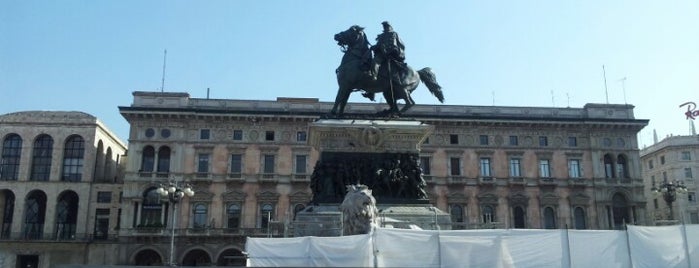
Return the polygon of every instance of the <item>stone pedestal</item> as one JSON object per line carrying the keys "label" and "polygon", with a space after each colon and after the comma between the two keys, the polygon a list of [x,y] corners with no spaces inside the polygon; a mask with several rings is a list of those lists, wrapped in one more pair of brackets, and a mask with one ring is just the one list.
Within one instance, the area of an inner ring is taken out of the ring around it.
{"label": "stone pedestal", "polygon": [[294,235],[299,236],[330,236],[341,235],[342,225],[342,216],[338,208],[346,192],[346,185],[359,184],[367,185],[376,199],[379,210],[381,226],[401,228],[442,229],[451,229],[450,216],[430,205],[425,189],[426,185],[419,164],[420,146],[433,130],[433,126],[412,120],[322,119],[310,125],[309,142],[320,154],[320,159],[315,165],[310,185],[314,195],[311,205],[305,210],[298,213],[294,225]]}

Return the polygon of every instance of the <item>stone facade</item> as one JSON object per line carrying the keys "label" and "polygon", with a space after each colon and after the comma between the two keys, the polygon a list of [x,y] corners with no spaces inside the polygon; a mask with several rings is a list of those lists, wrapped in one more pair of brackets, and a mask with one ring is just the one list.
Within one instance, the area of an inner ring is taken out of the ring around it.
{"label": "stone facade", "polygon": [[53,264],[70,263],[86,263],[105,264],[100,259],[112,264],[116,259],[89,255],[93,251],[113,252],[116,242],[123,172],[120,162],[124,160],[126,146],[95,117],[81,112],[28,111],[0,115],[0,195],[0,267],[49,267]]}
{"label": "stone facade", "polygon": [[[330,110],[332,104],[315,99],[281,98],[274,101],[206,99],[192,98],[186,93],[135,92],[132,105],[120,107],[120,111],[130,124],[129,153],[125,169],[120,236],[119,264],[163,263],[172,253],[180,264],[240,265],[246,236],[281,236],[292,233],[289,227],[294,215],[311,200],[310,177],[319,154],[309,143],[310,126]],[[422,145],[420,155],[431,204],[451,214],[454,228],[554,228],[617,229],[626,224],[647,224],[646,202],[636,135],[649,121],[634,118],[632,105],[589,104],[581,108],[544,108],[524,107],[417,105],[402,117],[435,127]],[[177,242],[173,253],[169,249],[172,233],[169,224],[173,209],[165,202],[154,203],[148,200],[149,192],[168,180],[187,182],[194,186],[195,195],[177,205],[174,235]],[[368,118],[385,107],[369,103],[351,103],[345,111],[350,118]]]}
{"label": "stone facade", "polygon": [[[699,138],[695,135],[688,136],[670,136],[640,151],[641,162],[643,178],[645,183],[645,195],[648,199],[648,223],[659,225],[678,222],[695,224],[699,223],[699,203],[697,203],[697,183],[695,178],[699,168]],[[677,201],[673,202],[672,216],[670,210],[662,195],[655,195],[651,192],[652,186],[657,186],[664,181],[674,181],[677,180],[683,182],[689,192],[677,196]]]}

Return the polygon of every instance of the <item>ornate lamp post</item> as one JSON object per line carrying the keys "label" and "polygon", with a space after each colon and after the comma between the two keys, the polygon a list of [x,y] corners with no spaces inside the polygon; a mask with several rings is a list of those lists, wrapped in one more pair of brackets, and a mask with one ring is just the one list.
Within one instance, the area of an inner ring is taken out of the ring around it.
{"label": "ornate lamp post", "polygon": [[669,207],[670,211],[670,216],[669,214],[668,220],[673,220],[673,211],[672,204],[677,198],[677,194],[683,194],[687,193],[687,189],[683,182],[677,180],[673,181],[663,181],[657,188],[654,184],[651,190],[656,197],[662,194],[663,198],[666,202]]}
{"label": "ornate lamp post", "polygon": [[173,261],[174,255],[175,225],[176,221],[176,205],[185,195],[189,197],[193,196],[194,192],[189,184],[170,181],[166,184],[161,184],[159,188],[156,191],[164,197],[167,197],[172,205],[172,216],[171,235],[169,261],[169,266],[176,266],[176,263]]}

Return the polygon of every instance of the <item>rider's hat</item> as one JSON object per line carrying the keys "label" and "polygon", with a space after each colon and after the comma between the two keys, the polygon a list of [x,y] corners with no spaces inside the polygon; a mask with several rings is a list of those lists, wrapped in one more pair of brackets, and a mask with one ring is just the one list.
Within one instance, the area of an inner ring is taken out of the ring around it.
{"label": "rider's hat", "polygon": [[391,31],[392,29],[392,27],[388,21],[383,21],[382,24],[384,28],[384,31]]}

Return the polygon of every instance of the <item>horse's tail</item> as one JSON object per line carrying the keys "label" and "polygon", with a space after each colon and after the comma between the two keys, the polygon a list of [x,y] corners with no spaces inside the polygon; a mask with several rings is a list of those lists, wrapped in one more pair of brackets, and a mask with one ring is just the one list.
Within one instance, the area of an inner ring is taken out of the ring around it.
{"label": "horse's tail", "polygon": [[424,68],[417,71],[421,80],[427,87],[432,94],[442,103],[444,102],[444,98],[443,93],[441,89],[441,86],[437,83],[436,79],[436,75],[435,75],[428,66]]}

